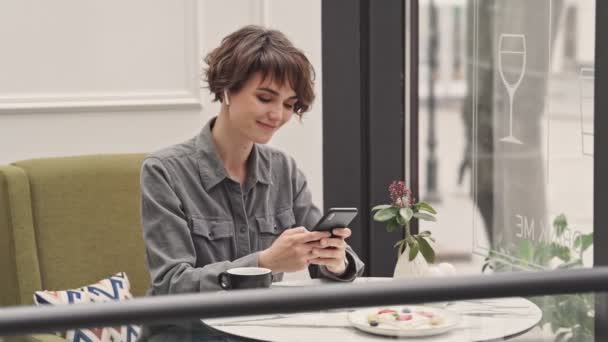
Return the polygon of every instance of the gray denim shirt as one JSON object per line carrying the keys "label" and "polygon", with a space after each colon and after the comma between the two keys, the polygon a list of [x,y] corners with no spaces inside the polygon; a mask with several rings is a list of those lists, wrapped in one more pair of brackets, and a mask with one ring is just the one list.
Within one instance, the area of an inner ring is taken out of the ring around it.
{"label": "gray denim shirt", "polygon": [[[142,222],[151,282],[149,293],[155,295],[216,290],[220,289],[217,278],[221,272],[234,267],[258,266],[258,252],[269,247],[285,229],[301,226],[311,229],[321,216],[320,210],[313,204],[305,176],[297,167],[293,159],[278,150],[255,143],[247,163],[247,177],[243,185],[230,179],[217,152],[210,132],[215,119],[211,119],[197,136],[185,142],[151,154],[143,162],[141,176],[142,206]],[[308,269],[313,276],[321,276],[339,281],[351,281],[362,274],[364,265],[351,248],[347,246],[347,258],[349,265],[345,273],[338,278],[323,267],[313,265]],[[282,274],[274,274],[274,281],[282,280]]]}

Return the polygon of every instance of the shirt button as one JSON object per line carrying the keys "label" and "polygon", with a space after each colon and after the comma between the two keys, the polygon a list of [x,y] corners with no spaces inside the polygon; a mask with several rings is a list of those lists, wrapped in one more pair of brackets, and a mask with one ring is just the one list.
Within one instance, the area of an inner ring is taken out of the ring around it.
{"label": "shirt button", "polygon": [[240,228],[240,232],[243,233],[247,232],[246,231],[246,227],[244,226],[243,226]]}

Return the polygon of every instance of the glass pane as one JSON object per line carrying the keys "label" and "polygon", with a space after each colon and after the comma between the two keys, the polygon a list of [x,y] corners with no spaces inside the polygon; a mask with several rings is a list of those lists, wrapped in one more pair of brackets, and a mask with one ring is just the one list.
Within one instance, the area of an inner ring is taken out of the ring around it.
{"label": "glass pane", "polygon": [[[200,320],[196,319],[139,325],[118,324],[110,327],[76,329],[57,333],[71,340],[96,340],[133,341],[136,335],[143,341],[240,341],[244,338],[278,341],[376,341],[382,336],[402,335],[417,338],[425,336],[425,341],[449,342],[498,340],[507,339],[514,341],[555,341],[557,336],[574,341],[593,341],[595,294],[578,293],[571,295],[528,297],[492,298],[418,304],[400,303],[367,307],[353,307],[305,312],[234,316]],[[275,284],[269,291],[276,291],[288,286],[298,286],[297,291],[302,292],[321,286],[333,286],[317,280],[289,281]],[[389,278],[359,278],[356,282],[387,282],[396,281]],[[230,293],[217,293],[229,300]],[[6,336],[5,341],[21,340],[10,337]],[[133,303],[128,301],[121,304],[127,306]],[[54,340],[46,336],[40,340]]]}
{"label": "glass pane", "polygon": [[[440,256],[446,261],[454,260],[462,271],[479,272],[485,264],[486,270],[537,269],[589,266],[593,264],[593,106],[595,1],[511,0],[475,0],[452,2],[424,0],[420,8],[420,152],[421,198],[434,203],[438,210],[438,222],[430,225],[423,223],[421,229],[429,228],[436,237]],[[492,262],[486,264],[486,256],[492,256]]]}

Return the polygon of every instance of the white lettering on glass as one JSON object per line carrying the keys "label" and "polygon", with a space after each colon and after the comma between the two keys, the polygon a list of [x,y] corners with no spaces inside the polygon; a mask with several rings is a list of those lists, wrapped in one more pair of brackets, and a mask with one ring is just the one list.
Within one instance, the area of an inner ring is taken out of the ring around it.
{"label": "white lettering on glass", "polygon": [[568,228],[565,229],[561,236],[558,236],[556,231],[552,227],[541,220],[536,220],[520,214],[515,215],[515,223],[516,231],[515,236],[520,239],[538,243],[554,243],[558,245],[572,249],[574,248],[574,243],[578,237],[583,234],[579,231],[572,231]]}

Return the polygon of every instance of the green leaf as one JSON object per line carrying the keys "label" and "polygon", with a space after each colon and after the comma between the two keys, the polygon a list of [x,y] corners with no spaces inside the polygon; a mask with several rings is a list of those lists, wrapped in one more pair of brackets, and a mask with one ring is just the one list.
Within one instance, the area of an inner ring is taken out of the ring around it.
{"label": "green leaf", "polygon": [[388,232],[393,232],[400,227],[400,226],[396,220],[390,220],[387,225],[386,228]]}
{"label": "green leaf", "polygon": [[552,254],[557,257],[561,260],[565,262],[566,262],[570,261],[571,257],[570,250],[568,247],[560,245],[556,243],[552,243],[551,246],[552,250]]}
{"label": "green leaf", "polygon": [[419,247],[422,254],[425,259],[428,263],[434,263],[435,261],[435,253],[433,249],[426,239],[423,237],[417,236],[417,240],[419,243]]}
{"label": "green leaf", "polygon": [[405,239],[403,239],[398,241],[395,243],[394,248],[398,248],[397,252],[399,257],[405,250],[407,245]]}
{"label": "green leaf", "polygon": [[430,213],[435,214],[437,213],[435,209],[429,204],[427,202],[421,201],[416,204],[416,205],[419,210],[426,211]]}
{"label": "green leaf", "polygon": [[405,221],[401,215],[399,214],[395,216],[396,221],[399,225],[404,226],[409,223],[407,222],[409,221]]}
{"label": "green leaf", "polygon": [[420,236],[425,237],[429,237],[431,236],[431,232],[427,230],[428,231],[423,231],[418,234]]}
{"label": "green leaf", "polygon": [[551,260],[554,256],[550,245],[544,242],[538,242],[534,250],[533,262],[537,265],[548,266]]}
{"label": "green leaf", "polygon": [[582,244],[582,240],[581,236],[583,235],[579,235],[575,238],[574,242],[573,247],[575,250],[581,249],[580,248]]}
{"label": "green leaf", "polygon": [[378,205],[372,208],[371,210],[372,212],[378,210],[386,209],[392,207],[392,205],[384,204],[380,205]]}
{"label": "green leaf", "polygon": [[575,249],[580,251],[581,254],[587,250],[593,243],[593,233],[589,233],[589,234],[580,235],[575,239],[574,246]]}
{"label": "green leaf", "polygon": [[433,216],[429,214],[420,212],[418,212],[413,214],[413,216],[417,218],[423,220],[436,222],[436,218]]}
{"label": "green leaf", "polygon": [[407,222],[409,222],[411,219],[414,213],[411,208],[401,208],[399,211],[400,216]]}
{"label": "green leaf", "polygon": [[554,219],[553,224],[557,237],[561,237],[568,225],[567,220],[564,214],[560,214]]}
{"label": "green leaf", "polygon": [[554,321],[552,321],[550,325],[551,327],[551,331],[554,333],[556,333],[558,329],[559,331],[560,326],[558,322]]}
{"label": "green leaf", "polygon": [[528,240],[523,240],[519,246],[517,254],[520,260],[527,261],[525,262],[530,262],[533,260],[534,254],[534,247],[530,241]]}
{"label": "green leaf", "polygon": [[402,245],[401,243],[400,249],[398,255],[399,256],[403,254],[407,248],[408,244],[407,243],[403,243]]}
{"label": "green leaf", "polygon": [[409,260],[411,261],[415,259],[419,251],[419,246],[417,241],[413,241],[413,243],[409,244],[410,249],[409,254]]}
{"label": "green leaf", "polygon": [[416,241],[415,238],[410,235],[408,235],[405,237],[405,241],[406,240],[408,244],[411,244],[415,242]]}
{"label": "green leaf", "polygon": [[583,239],[582,245],[581,252],[583,252],[589,248],[593,243],[593,233],[588,233],[590,234],[583,235],[582,239]]}
{"label": "green leaf", "polygon": [[374,220],[376,221],[383,222],[387,221],[393,218],[397,215],[399,209],[391,207],[379,210],[374,216]]}
{"label": "green leaf", "polygon": [[394,246],[394,248],[399,247],[406,242],[405,241],[404,239],[403,239],[398,241],[394,244],[393,248]]}

